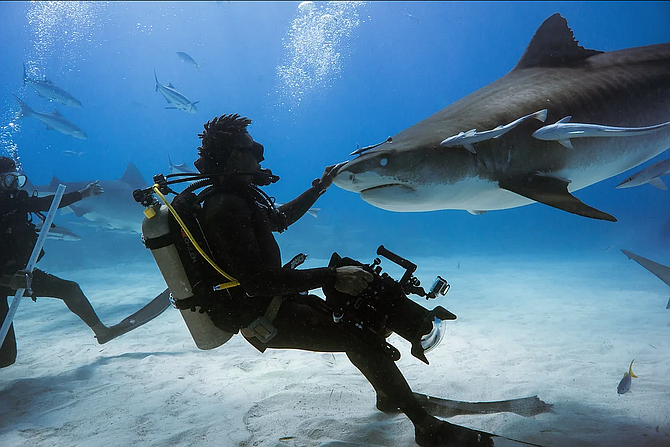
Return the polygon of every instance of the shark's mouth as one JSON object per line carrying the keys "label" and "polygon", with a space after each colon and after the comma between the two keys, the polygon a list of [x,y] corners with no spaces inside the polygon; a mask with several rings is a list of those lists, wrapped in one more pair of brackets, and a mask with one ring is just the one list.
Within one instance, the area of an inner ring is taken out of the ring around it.
{"label": "shark's mouth", "polygon": [[388,183],[390,184],[379,185],[361,190],[361,194],[374,194],[380,192],[384,192],[385,189],[392,188],[397,192],[397,190],[405,190],[408,192],[414,192],[414,189],[404,184],[400,183]]}

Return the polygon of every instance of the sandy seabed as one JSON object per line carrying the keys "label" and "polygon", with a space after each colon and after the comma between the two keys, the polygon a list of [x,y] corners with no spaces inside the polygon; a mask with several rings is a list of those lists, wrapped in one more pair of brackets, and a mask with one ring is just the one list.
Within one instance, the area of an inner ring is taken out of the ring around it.
{"label": "sandy seabed", "polygon": [[[40,298],[36,304],[25,298],[14,321],[20,353],[14,366],[0,370],[0,446],[76,446],[413,446],[413,425],[402,415],[389,415],[376,411],[374,390],[343,355],[272,349],[261,355],[239,335],[214,351],[197,350],[178,311],[170,308],[156,320],[104,345],[98,345],[91,331],[58,300]],[[551,412],[526,417],[513,413],[454,416],[450,422],[546,446],[670,446],[670,310],[665,310],[670,288],[614,248],[592,258],[532,260],[513,258],[428,258],[411,260],[418,265],[417,276],[428,286],[437,273],[451,281],[452,291],[425,306],[442,305],[458,315],[440,346],[428,354],[429,366],[410,355],[408,343],[394,335],[388,340],[403,352],[398,364],[414,391],[462,401],[489,401],[534,396],[553,405]],[[104,322],[111,325],[129,315],[166,287],[155,265],[139,263],[92,269],[50,272],[79,282]],[[636,378],[629,393],[617,395],[617,385],[633,359]],[[325,260],[310,260],[304,267],[326,265]]]}

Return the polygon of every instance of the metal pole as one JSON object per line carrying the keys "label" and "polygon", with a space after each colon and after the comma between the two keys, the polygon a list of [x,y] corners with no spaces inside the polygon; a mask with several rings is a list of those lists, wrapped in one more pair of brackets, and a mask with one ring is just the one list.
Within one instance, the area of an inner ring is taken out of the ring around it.
{"label": "metal pole", "polygon": [[[40,253],[46,240],[46,238],[59,206],[66,187],[66,186],[60,183],[53,198],[50,208],[40,232],[36,243],[34,247],[25,270],[32,273]],[[21,288],[16,290],[16,292],[0,331],[0,347],[4,341],[8,332],[19,305],[20,300],[23,296],[25,289]],[[5,299],[3,296],[1,299]]]}

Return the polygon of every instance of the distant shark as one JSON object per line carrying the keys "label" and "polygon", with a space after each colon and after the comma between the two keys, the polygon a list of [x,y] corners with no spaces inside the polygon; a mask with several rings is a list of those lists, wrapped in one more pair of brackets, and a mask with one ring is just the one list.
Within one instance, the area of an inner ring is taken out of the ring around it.
{"label": "distant shark", "polygon": [[[622,249],[621,251],[629,258],[627,259],[632,259],[649,271],[657,277],[667,285],[670,286],[670,267],[666,266],[650,260],[641,256],[635,254],[627,250]],[[666,309],[670,309],[670,298],[669,300]]]}
{"label": "distant shark", "polygon": [[660,177],[669,173],[670,173],[670,159],[665,159],[654,164],[632,175],[615,187],[616,188],[628,188],[642,185],[648,183],[662,190],[667,190],[667,187]]}
{"label": "distant shark", "polygon": [[[133,190],[147,187],[146,182],[137,168],[133,163],[129,163],[123,175],[117,180],[99,180],[100,185],[105,189],[103,194],[90,197],[74,203],[67,207],[62,208],[60,212],[65,212],[69,209],[79,217],[83,217],[89,225],[105,230],[111,230],[127,233],[141,233],[142,213],[133,197]],[[76,182],[63,182],[54,176],[49,184],[35,187],[39,195],[46,195],[55,192],[58,185],[62,184],[66,185],[66,192],[80,190],[96,179]]]}
{"label": "distant shark", "polygon": [[155,80],[155,84],[156,91],[160,93],[167,101],[170,105],[165,108],[170,109],[178,109],[192,114],[197,112],[197,109],[195,105],[200,101],[192,102],[184,95],[177,91],[171,83],[166,86],[159,83],[155,69],[154,68]]}
{"label": "distant shark", "polygon": [[654,157],[670,147],[670,47],[668,43],[608,52],[586,49],[577,44],[565,18],[555,13],[539,27],[518,63],[508,74],[381,143],[354,152],[359,156],[340,168],[334,182],[339,187],[359,194],[363,200],[382,209],[405,212],[459,209],[478,214],[491,210],[507,209],[538,202],[585,217],[616,221],[614,217],[581,202],[571,193],[630,169]]}
{"label": "distant shark", "polygon": [[48,79],[41,80],[37,79],[29,78],[27,74],[25,64],[23,66],[23,84],[28,85],[34,89],[40,97],[52,101],[71,107],[80,108],[82,107],[81,102],[69,93],[58,86]]}
{"label": "distant shark", "polygon": [[20,106],[20,111],[17,118],[28,117],[33,117],[45,124],[47,130],[55,130],[63,134],[79,139],[86,140],[87,138],[87,134],[74,124],[69,121],[56,110],[49,114],[37,112],[32,109],[17,96],[14,95]]}

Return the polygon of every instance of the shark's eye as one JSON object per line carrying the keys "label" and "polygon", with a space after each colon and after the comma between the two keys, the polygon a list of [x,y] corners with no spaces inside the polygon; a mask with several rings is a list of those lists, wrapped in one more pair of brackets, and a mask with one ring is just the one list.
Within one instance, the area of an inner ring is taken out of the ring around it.
{"label": "shark's eye", "polygon": [[388,161],[388,159],[386,158],[381,158],[379,162],[382,167],[383,165],[383,167],[387,165]]}

